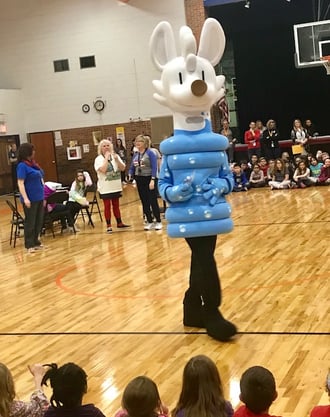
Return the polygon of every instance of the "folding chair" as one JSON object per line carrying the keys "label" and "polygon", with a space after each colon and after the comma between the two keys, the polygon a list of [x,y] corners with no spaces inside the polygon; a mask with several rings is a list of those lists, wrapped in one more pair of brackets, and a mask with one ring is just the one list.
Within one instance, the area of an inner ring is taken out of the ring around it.
{"label": "folding chair", "polygon": [[7,200],[6,201],[7,205],[9,206],[12,212],[11,225],[10,240],[10,244],[11,246],[13,240],[13,247],[15,248],[16,244],[16,240],[20,235],[21,230],[24,230],[24,219],[23,217],[18,211],[12,203],[11,201]]}
{"label": "folding chair", "polygon": [[85,222],[85,214],[87,215],[88,219],[88,224],[89,224],[94,228],[95,226],[92,219],[92,214],[90,211],[89,206],[81,206],[79,212],[77,212],[74,218],[74,222],[76,222],[78,216],[79,216],[80,213],[84,222]]}
{"label": "folding chair", "polygon": [[[50,229],[54,238],[55,238],[54,227],[54,222],[56,222],[71,215],[69,209],[67,209],[62,211],[56,212],[48,212],[45,209],[44,224],[43,229],[46,230],[46,229]],[[68,193],[65,191],[56,191],[48,197],[46,201],[46,206],[48,205],[47,204],[51,204],[62,203],[68,200]],[[75,234],[75,230],[73,226],[73,228]]]}
{"label": "folding chair", "polygon": [[89,211],[91,216],[92,216],[94,208],[95,205],[99,216],[102,223],[103,220],[97,197],[97,189],[95,184],[92,185],[87,187],[86,192],[86,197],[89,192],[93,193],[93,197],[92,200],[89,200],[89,206],[90,210]]}

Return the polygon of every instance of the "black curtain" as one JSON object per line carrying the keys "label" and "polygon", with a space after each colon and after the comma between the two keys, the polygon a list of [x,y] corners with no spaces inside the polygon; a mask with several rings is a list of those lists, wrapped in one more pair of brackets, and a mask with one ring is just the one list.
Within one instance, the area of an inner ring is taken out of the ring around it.
{"label": "black curtain", "polygon": [[261,119],[265,124],[268,119],[272,118],[276,120],[283,140],[289,138],[293,120],[297,117],[303,121],[308,118],[314,122],[321,134],[330,134],[330,76],[326,76],[326,71],[324,67],[297,69],[294,64],[294,46],[293,25],[314,21],[315,12],[313,0],[292,0],[288,2],[284,0],[251,0],[251,6],[249,10],[244,7],[244,2],[213,7],[208,10],[208,15],[215,18],[222,24],[227,38],[232,40],[234,49],[236,80],[238,101],[237,103],[239,123],[241,134],[247,129],[251,120]]}

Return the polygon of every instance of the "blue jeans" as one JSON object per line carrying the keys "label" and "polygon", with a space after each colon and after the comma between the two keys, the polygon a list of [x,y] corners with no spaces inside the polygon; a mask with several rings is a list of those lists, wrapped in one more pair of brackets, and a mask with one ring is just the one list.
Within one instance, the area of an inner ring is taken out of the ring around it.
{"label": "blue jeans", "polygon": [[35,247],[40,245],[39,237],[43,224],[44,213],[43,200],[39,201],[31,202],[31,207],[29,208],[23,203],[23,208],[25,216],[24,227],[24,234],[25,246],[27,249]]}

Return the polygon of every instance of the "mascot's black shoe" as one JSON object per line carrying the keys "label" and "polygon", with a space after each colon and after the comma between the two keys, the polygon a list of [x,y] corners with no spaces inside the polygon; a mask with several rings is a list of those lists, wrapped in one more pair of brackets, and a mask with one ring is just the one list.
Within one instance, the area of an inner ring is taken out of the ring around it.
{"label": "mascot's black shoe", "polygon": [[224,318],[220,312],[216,309],[211,311],[204,311],[204,321],[207,332],[208,335],[213,338],[222,342],[230,341],[231,338],[237,334],[237,329],[235,325]]}
{"label": "mascot's black shoe", "polygon": [[190,291],[187,289],[183,303],[183,322],[184,326],[193,327],[205,328],[204,320],[204,316],[202,306],[202,301],[200,296],[191,296]]}

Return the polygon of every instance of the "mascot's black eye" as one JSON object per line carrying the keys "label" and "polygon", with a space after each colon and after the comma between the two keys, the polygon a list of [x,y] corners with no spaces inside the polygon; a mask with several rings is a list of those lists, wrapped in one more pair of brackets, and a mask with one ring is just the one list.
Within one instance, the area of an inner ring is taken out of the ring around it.
{"label": "mascot's black eye", "polygon": [[205,74],[203,70],[202,73],[202,80],[205,81]]}
{"label": "mascot's black eye", "polygon": [[180,84],[183,84],[182,75],[181,71],[180,73],[179,71],[179,78]]}

